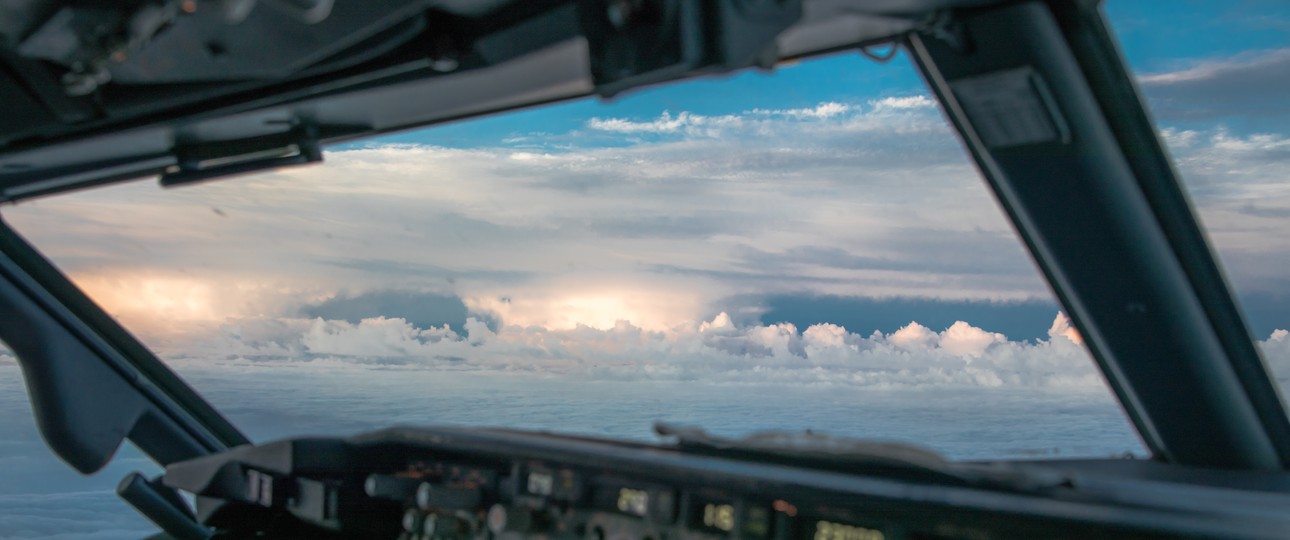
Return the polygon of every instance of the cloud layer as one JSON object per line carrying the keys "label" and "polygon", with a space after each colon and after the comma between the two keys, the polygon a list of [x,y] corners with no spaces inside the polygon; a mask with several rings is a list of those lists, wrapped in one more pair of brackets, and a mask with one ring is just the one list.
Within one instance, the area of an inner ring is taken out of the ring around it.
{"label": "cloud layer", "polygon": [[[460,333],[445,326],[419,328],[402,319],[379,317],[353,322],[320,319],[244,320],[222,326],[219,337],[187,351],[162,351],[181,370],[189,367],[223,365],[226,369],[283,363],[319,369],[345,365],[414,370],[491,373],[519,373],[609,380],[676,381],[717,380],[727,383],[848,386],[873,388],[982,387],[1045,387],[1097,389],[1105,386],[1065,316],[1058,314],[1046,340],[1015,341],[961,321],[938,331],[913,322],[893,332],[861,335],[834,324],[816,324],[802,330],[788,323],[738,325],[724,312],[710,320],[651,332],[621,320],[609,330],[582,326],[571,329],[505,326],[495,331],[477,319],[469,318]],[[1279,354],[1283,331],[1267,342],[1270,353]],[[1290,360],[1290,355],[1276,356],[1278,367]]]}
{"label": "cloud layer", "polygon": [[849,103],[827,102],[803,109],[756,109],[717,117],[680,111],[646,119],[593,118],[578,132],[548,137],[542,146],[457,149],[426,145],[377,145],[329,153],[326,167],[296,169],[167,191],[138,183],[34,202],[6,210],[5,216],[123,321],[155,343],[186,333],[207,334],[228,318],[290,316],[326,301],[393,289],[460,298],[472,313],[514,325],[569,329],[582,325],[610,329],[620,318],[652,331],[734,310],[721,300],[751,293],[1017,300],[1048,296],[1033,267],[928,98],[913,95]]}
{"label": "cloud layer", "polygon": [[1261,129],[1281,129],[1290,117],[1290,109],[1287,105],[1284,90],[1290,83],[1290,48],[1261,51],[1251,51],[1227,58],[1200,61],[1174,71],[1141,75],[1140,80],[1156,114],[1174,122],[1208,122],[1237,120]]}

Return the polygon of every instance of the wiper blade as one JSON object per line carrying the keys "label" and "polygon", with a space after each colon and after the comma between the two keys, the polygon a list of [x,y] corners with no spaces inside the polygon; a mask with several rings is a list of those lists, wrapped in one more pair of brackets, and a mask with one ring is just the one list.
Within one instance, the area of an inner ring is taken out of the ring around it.
{"label": "wiper blade", "polygon": [[1070,485],[1069,479],[1058,472],[1017,467],[1007,463],[953,463],[934,451],[906,443],[845,438],[807,430],[800,432],[774,431],[757,432],[741,438],[727,438],[713,435],[699,427],[656,422],[654,428],[658,436],[675,438],[677,448],[689,452],[786,464],[861,474],[866,474],[941,484],[949,484],[1029,492],[1044,492]]}

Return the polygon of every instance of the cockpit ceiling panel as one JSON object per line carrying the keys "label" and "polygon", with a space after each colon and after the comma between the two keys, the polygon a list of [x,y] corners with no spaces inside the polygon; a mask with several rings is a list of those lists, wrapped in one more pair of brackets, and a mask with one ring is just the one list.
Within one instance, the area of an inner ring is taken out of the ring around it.
{"label": "cockpit ceiling panel", "polygon": [[[761,0],[708,4],[698,0],[643,0],[623,4],[604,0],[187,0],[104,2],[55,2],[0,0],[0,142],[0,202],[186,167],[182,154],[224,152],[258,155],[276,148],[272,138],[294,144],[301,136],[325,143],[591,94],[611,96],[634,87],[706,73],[727,71],[890,40],[933,23],[944,11],[1000,2],[993,0]],[[690,41],[666,43],[673,56],[649,54],[678,31]],[[635,6],[625,20],[615,11],[619,5]],[[496,92],[457,92],[461,84]],[[249,149],[241,140],[257,140]]]}

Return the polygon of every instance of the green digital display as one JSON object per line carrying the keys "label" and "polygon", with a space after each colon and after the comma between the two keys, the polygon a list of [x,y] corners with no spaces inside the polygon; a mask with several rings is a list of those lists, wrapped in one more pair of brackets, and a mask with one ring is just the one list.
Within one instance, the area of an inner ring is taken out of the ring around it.
{"label": "green digital display", "polygon": [[616,504],[618,510],[625,513],[643,517],[648,513],[649,507],[649,494],[646,490],[627,488],[620,488]]}
{"label": "green digital display", "polygon": [[735,527],[735,510],[733,505],[729,504],[724,504],[706,503],[701,506],[701,523],[703,527],[712,530],[716,530],[727,533],[733,531]]}

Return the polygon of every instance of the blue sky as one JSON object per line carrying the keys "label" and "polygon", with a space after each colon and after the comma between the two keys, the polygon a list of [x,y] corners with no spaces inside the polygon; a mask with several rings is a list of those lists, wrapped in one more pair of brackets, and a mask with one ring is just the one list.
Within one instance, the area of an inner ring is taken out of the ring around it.
{"label": "blue sky", "polygon": [[[806,425],[847,434],[923,442],[961,457],[1092,454],[1139,450],[1083,348],[904,56],[880,66],[852,53],[767,72],[749,72],[632,92],[609,103],[591,99],[394,135],[328,150],[326,164],[169,190],[141,181],[4,208],[4,218],[45,252],[100,304],[258,438],[304,430],[340,433],[385,423],[429,420],[540,426],[623,436],[645,431],[644,418],[657,413],[733,431]],[[1290,99],[1290,4],[1283,2],[1178,2],[1119,0],[1106,6],[1184,179],[1278,379],[1290,381],[1290,236]],[[80,480],[44,453],[19,399],[3,401],[0,431],[16,434],[0,456],[29,467],[0,473],[0,499],[22,511],[0,510],[0,536],[88,538],[106,520],[132,531],[147,525],[122,514],[108,490],[137,453],[102,477]],[[93,517],[67,530],[55,508],[72,503],[97,509]],[[476,399],[481,392],[524,407],[489,417]],[[597,417],[595,400],[567,401],[584,384],[595,399],[631,396]],[[0,353],[1,388],[17,396],[14,359]],[[770,388],[786,388],[779,401],[747,398]],[[1019,439],[1012,430],[1020,423],[1035,429]],[[674,401],[663,405],[642,387]]]}

